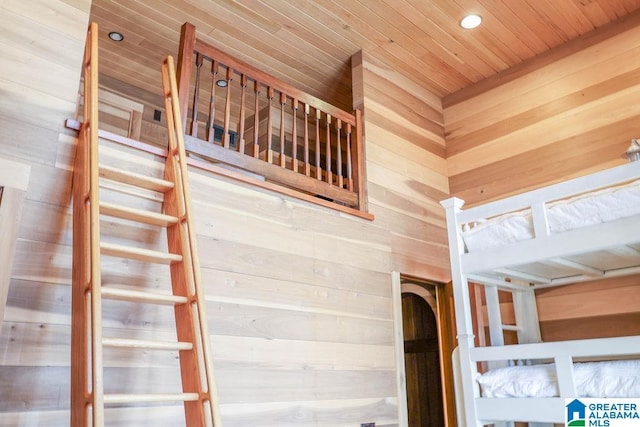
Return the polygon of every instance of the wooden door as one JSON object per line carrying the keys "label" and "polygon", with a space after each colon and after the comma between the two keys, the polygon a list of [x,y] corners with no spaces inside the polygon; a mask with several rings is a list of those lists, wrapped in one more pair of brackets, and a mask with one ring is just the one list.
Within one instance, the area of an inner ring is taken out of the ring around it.
{"label": "wooden door", "polygon": [[435,313],[429,304],[421,296],[410,293],[402,293],[402,306],[405,352],[405,367],[407,390],[409,427],[445,427],[443,403],[443,396],[439,350],[438,330]]}

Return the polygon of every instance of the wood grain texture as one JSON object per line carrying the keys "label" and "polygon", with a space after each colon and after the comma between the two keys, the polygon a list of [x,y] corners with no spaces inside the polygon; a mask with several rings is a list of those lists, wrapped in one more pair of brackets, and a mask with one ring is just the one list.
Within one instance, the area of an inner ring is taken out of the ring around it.
{"label": "wood grain texture", "polygon": [[244,301],[276,308],[288,308],[292,310],[330,314],[338,314],[356,317],[376,319],[389,319],[391,315],[391,303],[388,297],[369,293],[359,292],[353,289],[340,289],[338,284],[328,285],[289,281],[282,279],[276,279],[206,268],[202,272],[208,300],[219,302],[237,302]]}
{"label": "wood grain texture", "polygon": [[[589,281],[583,285],[572,285],[555,289],[541,290],[537,292],[538,309],[540,321],[548,322],[583,319],[589,317],[630,316],[638,313],[640,293],[637,286],[640,282],[640,276],[634,275],[615,279]],[[598,329],[603,331],[608,328],[603,327]]]}
{"label": "wood grain texture", "polygon": [[[220,404],[254,403],[288,401],[297,401],[304,395],[313,396],[314,400],[330,400],[376,398],[381,394],[390,394],[395,387],[395,378],[392,370],[387,371],[283,370],[255,369],[244,367],[219,370],[218,381],[220,391]],[[36,410],[64,409],[69,403],[68,390],[64,378],[69,375],[69,369],[65,367],[44,367],[40,368],[1,366],[0,371],[1,384],[13,384],[11,393],[22,403],[18,409],[13,402],[5,400],[0,403],[0,411],[5,412],[19,410]],[[175,372],[161,368],[140,369],[114,368],[105,368],[105,393],[134,393],[152,389],[158,392],[173,392],[180,387],[179,375]],[[43,375],[47,376],[47,382],[42,379]]]}
{"label": "wood grain texture", "polygon": [[[390,236],[387,228],[327,209],[322,209],[217,178],[205,171],[190,171],[194,200],[194,209],[212,337],[212,342],[222,402],[238,408],[261,404],[250,411],[230,412],[225,421],[254,426],[256,417],[272,416],[272,425],[295,422],[300,419],[322,420],[322,425],[339,425],[345,419],[358,421],[364,416],[383,425],[396,425],[395,385],[390,298]],[[38,166],[34,172],[36,177],[27,194],[25,217],[16,246],[21,258],[14,265],[7,324],[0,336],[4,356],[2,375],[7,385],[22,380],[14,395],[24,402],[16,409],[46,414],[55,409],[55,421],[68,405],[68,352],[70,312],[70,225],[69,198],[73,140],[56,137],[55,164]],[[128,384],[131,392],[151,386],[168,391],[174,385],[175,354],[163,356],[149,352],[114,350],[105,351],[107,377]],[[118,301],[105,301],[105,335],[141,339],[167,339],[174,327],[169,306],[140,310],[134,304]],[[149,266],[140,262],[104,256],[104,284],[158,291],[167,287],[166,266]],[[101,228],[109,242],[164,246],[164,239],[156,226],[136,226],[124,219],[102,219]],[[160,158],[103,141],[100,148],[106,164],[158,177]],[[122,185],[107,182],[102,190],[105,201],[160,211],[160,200],[153,192],[134,191]],[[55,392],[47,385],[35,393],[28,390],[45,376],[60,384]],[[28,419],[8,405],[2,409],[10,419]],[[116,425],[124,419],[126,411],[106,412]],[[177,425],[170,409],[163,425]],[[152,366],[151,372],[132,370],[142,365]],[[134,410],[133,419],[146,419]],[[167,380],[155,381],[157,376],[167,376]],[[290,400],[309,402],[296,405]]]}
{"label": "wood grain texture", "polygon": [[[637,138],[640,113],[636,100],[640,88],[639,65],[634,59],[638,54],[638,25],[625,25],[624,29],[609,29],[606,38],[599,34],[568,46],[550,56],[524,63],[513,70],[513,74],[481,84],[445,100],[444,114],[447,143],[447,159],[451,194],[462,199],[471,206],[622,164],[622,155],[632,138]],[[637,275],[537,291],[536,299],[543,341],[551,341],[632,335],[638,335],[639,296]],[[514,324],[513,307],[510,301],[500,301],[504,324]]]}
{"label": "wood grain texture", "polygon": [[438,202],[449,194],[449,186],[444,147],[444,129],[442,125],[442,108],[433,95],[424,90],[415,91],[414,85],[396,71],[383,66],[366,53],[362,58],[362,88],[367,149],[367,169],[370,211],[382,215],[375,222],[389,231],[393,268],[405,274],[446,282],[450,277],[443,217],[443,212]]}
{"label": "wood grain texture", "polygon": [[[230,404],[220,406],[224,419],[231,425],[243,427],[255,426],[255,420],[259,419],[261,425],[270,427],[291,426],[316,422],[328,427],[337,427],[344,426],[344,422],[360,423],[364,414],[376,414],[376,425],[392,427],[398,427],[394,421],[397,405],[394,400],[372,399],[331,400],[321,401],[298,401],[294,405],[274,403]],[[183,424],[183,406],[174,406],[154,406],[152,411],[145,407],[139,408],[107,408],[105,412],[109,425],[127,427],[134,423],[138,425],[173,426]],[[34,425],[50,427],[61,427],[68,426],[68,410],[50,410],[34,412],[4,412],[0,422],[0,426],[6,427],[20,425]]]}
{"label": "wood grain texture", "polygon": [[[58,169],[59,149],[68,133],[64,128],[64,116],[73,117],[76,113],[82,56],[90,5],[89,1],[62,1],[25,3],[9,1],[0,6],[3,17],[9,21],[0,33],[0,43],[3,56],[9,58],[3,65],[3,101],[0,107],[0,115],[6,128],[0,147],[3,156],[10,156],[32,167],[32,173],[26,187],[27,212],[32,212],[33,203],[50,203],[54,209],[69,205],[71,191],[70,166],[73,162],[72,156],[62,161]],[[40,323],[37,327],[44,344],[39,350],[56,360],[64,346],[67,355],[65,364],[68,368],[69,342],[48,328],[49,324]],[[11,311],[23,314],[38,306],[29,303],[33,296],[25,296],[19,287],[16,293],[16,280],[12,279],[8,297],[11,301]],[[23,332],[28,334],[36,331],[12,328],[17,325],[12,322],[10,330],[18,333],[9,334],[7,345],[17,350],[20,358],[35,355],[28,348],[30,344],[23,346]],[[51,399],[69,398],[69,377],[57,385],[58,378],[43,387],[51,391]],[[62,297],[57,303],[45,304],[55,317],[59,310],[66,313],[56,318],[67,318],[71,299]],[[40,263],[33,254],[21,252],[21,262]],[[65,226],[57,222],[62,216],[55,215],[49,224],[58,229]],[[3,383],[11,387],[20,381],[3,378]],[[21,222],[18,236],[31,228]],[[10,401],[11,391],[3,390],[3,401]],[[54,232],[46,237],[53,241],[63,233]],[[41,227],[33,233],[42,236],[47,231]],[[15,404],[15,410],[26,409],[19,404]],[[3,369],[10,369],[7,365],[3,362]],[[39,380],[46,383],[46,375]],[[27,362],[29,370],[34,364]],[[19,353],[25,346],[25,353]],[[15,395],[18,400],[24,397]]]}
{"label": "wood grain texture", "polygon": [[[588,5],[546,3],[544,16],[530,9],[524,14],[503,1],[480,1],[487,20],[497,24],[472,35],[456,28],[462,4],[436,0],[430,5],[415,0],[383,1],[366,10],[363,3],[278,1],[253,7],[246,2],[189,0],[179,9],[169,1],[93,1],[93,14],[103,25],[101,36],[110,28],[126,30],[124,43],[103,46],[103,84],[144,104],[142,140],[164,142],[163,122],[153,122],[153,108],[158,108],[159,58],[177,49],[179,25],[191,18],[210,42],[306,91],[348,109],[359,100],[364,108],[370,210],[380,218],[370,222],[196,170],[190,170],[198,241],[225,422],[234,425],[324,425],[369,422],[382,426],[397,425],[390,272],[394,270],[446,282],[448,273],[444,219],[438,201],[454,192],[476,202],[617,163],[637,121],[636,30],[618,31],[613,39],[526,72],[519,71],[510,84],[483,91],[443,110],[441,97],[631,11],[631,4],[596,1]],[[14,20],[0,31],[3,52],[18,62],[4,65],[8,77],[0,79],[0,89],[6,95],[0,109],[2,155],[33,165],[8,298],[7,323],[0,334],[3,413],[0,424],[66,425],[70,299],[71,256],[68,212],[75,143],[62,121],[75,114],[81,48],[89,9],[89,1],[38,1],[38,14],[20,2],[11,0],[0,7]],[[171,315],[161,309],[137,312],[131,304],[110,301],[106,331],[142,339],[165,336],[173,327]],[[105,257],[105,283],[150,290],[164,289],[163,267]],[[115,370],[132,364],[149,364],[162,374],[171,370],[172,358],[116,352],[108,365],[117,380],[131,377],[133,388],[159,380],[152,375]],[[107,163],[158,177],[160,157],[102,142]],[[163,245],[162,236],[152,227],[135,227],[125,221],[103,221],[102,228],[113,240]],[[159,200],[152,192],[140,194],[113,184],[103,191],[108,199],[161,210]],[[155,425],[180,425],[181,410],[165,406],[156,411],[132,410],[132,420]],[[19,71],[18,64],[32,60],[51,65],[52,75],[40,82]],[[362,86],[349,91],[353,74],[348,58],[362,48],[366,51],[359,69]],[[124,409],[107,412],[114,425],[127,425]],[[115,131],[127,121],[112,109],[108,123]],[[631,308],[615,319],[628,321],[635,314]],[[61,35],[62,47],[52,46],[53,35]],[[34,384],[43,384],[42,391],[31,392]],[[56,78],[57,87],[42,86]],[[580,13],[578,21],[565,19]],[[556,23],[548,32],[546,21]]]}
{"label": "wood grain texture", "polygon": [[[2,238],[0,241],[0,325],[4,317],[4,313],[9,289],[11,273],[15,252],[15,248],[18,231],[18,226],[20,219],[25,195],[26,191],[7,186],[0,187],[0,231]],[[8,181],[0,180],[5,182],[9,183]]]}
{"label": "wood grain texture", "polygon": [[[163,54],[176,52],[180,25],[188,20],[193,23],[206,41],[310,93],[348,110],[352,104],[349,58],[361,49],[370,53],[378,65],[399,71],[403,80],[426,89],[436,97],[451,96],[454,102],[478,94],[478,90],[456,93],[483,79],[501,79],[520,74],[518,65],[537,55],[544,55],[543,60],[548,63],[561,59],[568,49],[559,53],[549,50],[572,40],[573,49],[615,33],[609,24],[616,20],[616,25],[628,28],[634,24],[632,19],[639,6],[633,2],[596,0],[583,4],[568,0],[557,2],[546,1],[534,8],[529,3],[489,0],[463,2],[402,0],[394,2],[386,0],[371,4],[330,0],[308,3],[279,0],[263,4],[246,0],[235,2],[222,1],[213,3],[202,0],[190,0],[179,6],[167,0],[134,2],[94,0],[91,18],[105,28],[118,29],[126,33],[124,42],[104,45],[100,53],[108,67],[102,74],[153,91],[153,81],[144,76],[158,76],[156,65]],[[483,16],[485,25],[473,31],[462,29],[457,22],[471,9]],[[602,29],[597,35],[591,35],[594,30]]]}
{"label": "wood grain texture", "polygon": [[452,194],[465,199],[468,204],[473,204],[576,176],[624,162],[621,156],[630,139],[637,136],[637,128],[634,124],[640,115],[635,99],[640,88],[640,82],[637,77],[638,65],[631,59],[638,55],[638,27],[633,27],[586,47],[543,67],[536,67],[535,61],[531,63],[529,71],[512,80],[445,109],[446,130],[449,156],[447,160]]}

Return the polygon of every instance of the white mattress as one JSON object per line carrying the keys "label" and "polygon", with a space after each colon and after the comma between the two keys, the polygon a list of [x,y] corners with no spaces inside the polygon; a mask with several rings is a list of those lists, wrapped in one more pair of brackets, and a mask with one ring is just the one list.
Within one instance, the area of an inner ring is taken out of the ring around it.
{"label": "white mattress", "polygon": [[[610,188],[564,200],[554,202],[547,204],[547,215],[550,233],[557,233],[637,215],[640,215],[640,181],[636,181],[626,185]],[[474,252],[492,249],[520,241],[532,239],[534,235],[530,210],[503,215],[481,223],[461,233],[468,252]]]}
{"label": "white mattress", "polygon": [[[619,361],[575,363],[573,371],[577,394],[575,397],[613,397],[617,398],[634,397],[640,397],[640,360],[623,360]],[[497,398],[504,397],[559,397],[559,392],[554,364],[537,365],[507,367],[489,371],[479,376],[478,381],[481,386],[483,397]]]}

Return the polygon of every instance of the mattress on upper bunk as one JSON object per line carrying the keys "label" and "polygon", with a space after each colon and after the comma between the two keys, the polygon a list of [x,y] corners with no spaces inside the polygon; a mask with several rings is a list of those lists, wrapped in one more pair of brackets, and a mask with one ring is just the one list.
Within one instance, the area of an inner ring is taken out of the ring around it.
{"label": "mattress on upper bunk", "polygon": [[[634,397],[640,397],[640,360],[619,360],[615,361],[574,363],[573,375],[576,387],[577,397],[623,398]],[[554,364],[540,364],[542,365],[516,366],[495,369],[478,376],[478,382],[481,386],[483,397],[495,398],[516,397],[559,397],[559,391],[556,373]]]}
{"label": "mattress on upper bunk", "polygon": [[[549,232],[553,234],[633,216],[640,215],[640,181],[635,181],[626,185],[614,187],[547,204],[547,216],[549,227]],[[492,249],[518,242],[534,238],[531,210],[505,214],[477,224],[471,228],[461,233],[468,252],[475,252]]]}

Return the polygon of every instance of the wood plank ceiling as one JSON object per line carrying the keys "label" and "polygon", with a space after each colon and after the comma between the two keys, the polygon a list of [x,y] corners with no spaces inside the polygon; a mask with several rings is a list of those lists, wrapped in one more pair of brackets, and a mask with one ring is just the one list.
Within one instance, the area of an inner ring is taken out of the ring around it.
{"label": "wood plank ceiling", "polygon": [[[553,48],[640,10],[640,0],[93,0],[91,20],[99,23],[101,31],[101,73],[109,86],[120,83],[141,89],[140,93],[160,93],[159,63],[166,54],[177,55],[180,26],[187,20],[196,26],[199,36],[219,48],[312,94],[346,109],[351,107],[350,56],[362,49],[386,66],[398,70],[439,97],[445,97],[486,78],[493,76]],[[470,12],[483,16],[483,24],[475,30],[465,30],[459,26],[460,19]],[[124,41],[117,43],[105,39],[109,30],[124,33]]]}

